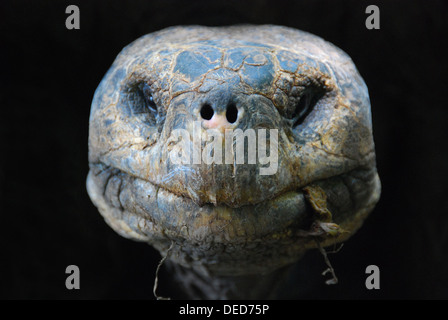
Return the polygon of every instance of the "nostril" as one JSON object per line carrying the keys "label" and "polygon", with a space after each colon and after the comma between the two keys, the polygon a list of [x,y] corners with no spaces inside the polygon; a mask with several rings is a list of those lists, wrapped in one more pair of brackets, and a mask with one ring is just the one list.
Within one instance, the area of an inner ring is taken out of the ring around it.
{"label": "nostril", "polygon": [[212,107],[208,104],[204,104],[201,109],[200,112],[202,118],[206,120],[210,120],[213,116],[214,115],[214,111]]}
{"label": "nostril", "polygon": [[236,104],[230,104],[227,109],[226,114],[226,118],[229,123],[235,123],[238,117],[238,110],[235,105]]}

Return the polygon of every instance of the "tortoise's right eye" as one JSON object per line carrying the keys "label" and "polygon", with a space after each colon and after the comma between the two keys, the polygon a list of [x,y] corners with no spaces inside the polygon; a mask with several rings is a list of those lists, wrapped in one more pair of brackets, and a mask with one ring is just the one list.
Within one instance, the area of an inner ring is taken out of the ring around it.
{"label": "tortoise's right eye", "polygon": [[151,86],[146,82],[141,82],[135,83],[127,84],[123,92],[122,98],[122,102],[128,107],[130,112],[141,121],[146,123],[150,125],[158,125],[162,123],[165,117],[164,109],[157,106],[157,105],[153,97],[152,90]]}
{"label": "tortoise's right eye", "polygon": [[145,83],[140,84],[139,89],[140,89],[142,94],[143,94],[143,99],[145,103],[145,107],[152,113],[156,116],[158,115],[157,105],[156,104],[152,95],[151,89],[149,85],[145,82]]}

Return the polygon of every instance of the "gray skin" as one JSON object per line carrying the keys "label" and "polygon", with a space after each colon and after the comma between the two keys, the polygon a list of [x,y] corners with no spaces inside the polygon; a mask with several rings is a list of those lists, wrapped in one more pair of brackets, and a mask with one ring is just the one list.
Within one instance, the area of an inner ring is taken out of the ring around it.
{"label": "gray skin", "polygon": [[[345,241],[360,227],[379,199],[380,183],[376,169],[369,97],[367,87],[349,56],[333,45],[314,35],[286,27],[263,25],[258,26],[206,27],[197,26],[173,27],[143,36],[123,49],[95,92],[90,114],[88,194],[108,224],[122,236],[151,244],[175,265],[210,279],[226,279],[271,273],[295,262],[309,249]],[[193,122],[200,121],[202,132],[210,127],[211,120],[200,114],[205,105],[210,105],[214,117],[225,118],[233,107],[232,119],[222,123],[218,129],[278,129],[278,170],[273,175],[260,175],[261,164],[173,164],[168,155],[178,143],[171,135],[174,129],[185,129],[193,136]],[[304,191],[306,187],[323,191],[321,198],[314,198]],[[324,215],[312,204],[319,200],[330,214]],[[324,226],[336,226],[337,232],[329,232]],[[205,297],[216,297],[206,293]]]}

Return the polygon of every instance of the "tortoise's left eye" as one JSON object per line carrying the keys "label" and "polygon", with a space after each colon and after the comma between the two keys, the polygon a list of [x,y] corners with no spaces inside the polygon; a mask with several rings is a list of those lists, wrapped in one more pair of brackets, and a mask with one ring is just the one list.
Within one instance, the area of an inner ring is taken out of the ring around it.
{"label": "tortoise's left eye", "polygon": [[290,121],[292,128],[298,127],[313,110],[319,102],[321,98],[325,95],[326,91],[324,89],[317,86],[308,86],[303,89],[300,95],[296,97],[292,97],[290,104],[286,112],[286,118]]}
{"label": "tortoise's left eye", "polygon": [[295,106],[292,116],[293,122],[293,128],[302,123],[306,116],[311,112],[314,107],[314,106],[319,99],[320,97],[312,90],[305,90],[304,92]]}

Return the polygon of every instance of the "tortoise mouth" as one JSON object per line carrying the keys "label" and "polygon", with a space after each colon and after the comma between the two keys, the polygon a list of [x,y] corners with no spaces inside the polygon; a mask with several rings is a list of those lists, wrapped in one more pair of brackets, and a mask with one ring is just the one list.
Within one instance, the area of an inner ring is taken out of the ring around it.
{"label": "tortoise mouth", "polygon": [[[89,194],[96,205],[106,209],[100,210],[107,221],[118,220],[132,230],[133,236],[147,240],[158,233],[177,238],[188,239],[201,242],[211,238],[215,242],[245,242],[266,237],[279,237],[292,236],[299,231],[308,230],[310,226],[316,219],[316,214],[310,205],[302,190],[290,190],[274,196],[266,197],[263,201],[253,204],[246,204],[236,207],[232,207],[225,204],[198,203],[185,195],[176,194],[167,189],[139,177],[134,176],[118,169],[101,164],[91,165],[88,181],[88,188]],[[347,182],[341,177],[346,174],[341,174],[321,181],[336,199],[340,198],[342,203],[349,203],[354,197],[352,188],[346,186]],[[335,217],[339,223],[343,220],[350,220],[351,215],[356,208],[352,205],[338,208],[337,202],[331,211],[336,213]]]}
{"label": "tortoise mouth", "polygon": [[[223,203],[218,204],[206,203],[199,204],[193,199],[187,196],[174,193],[167,189],[142,178],[134,176],[116,168],[106,166],[103,164],[91,165],[87,184],[89,195],[98,207],[107,207],[109,210],[100,210],[107,220],[119,218],[134,231],[145,237],[149,235],[139,226],[135,226],[136,221],[140,219],[150,223],[164,233],[173,233],[178,235],[188,229],[188,236],[198,240],[211,234],[217,236],[216,242],[258,239],[263,236],[284,233],[291,229],[305,229],[310,225],[312,210],[306,200],[303,192],[299,190],[287,191],[253,204],[246,204],[234,207]],[[114,215],[108,214],[113,211],[120,212]]]}
{"label": "tortoise mouth", "polygon": [[[301,190],[290,191],[256,204],[234,208],[224,205],[205,204],[201,207],[191,199],[171,192],[140,178],[128,174],[117,169],[100,165],[92,165],[87,180],[87,190],[93,202],[107,222],[116,232],[125,237],[150,243],[162,253],[166,253],[171,244],[176,244],[169,258],[187,267],[207,265],[208,271],[232,275],[249,269],[253,272],[268,272],[278,267],[294,261],[306,250],[315,246],[314,236],[307,232],[318,217]],[[326,238],[324,245],[328,245],[345,240],[359,228],[367,214],[372,210],[378,199],[380,186],[376,170],[359,170],[323,180],[318,182],[327,194],[334,221],[348,232],[336,237]],[[272,260],[266,257],[277,257]]]}

